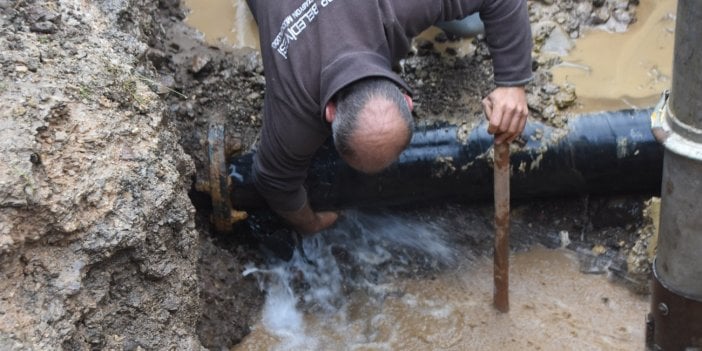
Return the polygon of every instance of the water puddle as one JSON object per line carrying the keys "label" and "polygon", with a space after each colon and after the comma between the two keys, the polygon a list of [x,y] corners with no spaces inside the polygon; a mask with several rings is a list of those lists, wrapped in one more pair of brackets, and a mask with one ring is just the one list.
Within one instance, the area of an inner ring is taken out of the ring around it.
{"label": "water puddle", "polygon": [[622,286],[611,284],[604,275],[586,275],[579,273],[577,260],[571,251],[534,247],[511,257],[511,312],[501,315],[491,306],[493,285],[491,258],[472,255],[470,244],[455,241],[456,233],[448,232],[441,221],[429,221],[391,215],[353,213],[337,229],[303,241],[305,257],[298,252],[290,263],[272,262],[266,267],[250,267],[245,274],[254,274],[267,293],[267,300],[259,322],[252,329],[252,333],[232,350],[557,350],[633,350],[642,348],[644,339],[644,316],[649,308],[646,299],[631,293]]}
{"label": "water puddle", "polygon": [[676,0],[642,0],[637,11],[637,22],[631,25],[628,31],[623,33],[609,33],[592,29],[576,42],[570,54],[563,58],[564,63],[553,69],[553,79],[557,84],[570,83],[575,85],[581,112],[618,109],[632,107],[646,107],[655,105],[662,91],[671,87],[674,39]]}
{"label": "water puddle", "polygon": [[246,47],[250,48],[259,49],[259,39],[257,26],[244,0],[184,0],[184,4],[190,11],[185,21],[189,25],[199,30],[204,36],[204,40],[208,43],[214,45],[218,45],[224,48],[242,48]]}

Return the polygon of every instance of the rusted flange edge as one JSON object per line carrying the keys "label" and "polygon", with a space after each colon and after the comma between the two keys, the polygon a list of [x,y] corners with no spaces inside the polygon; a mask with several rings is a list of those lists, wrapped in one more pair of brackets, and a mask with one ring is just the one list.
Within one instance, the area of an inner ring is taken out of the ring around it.
{"label": "rusted flange edge", "polygon": [[230,196],[233,187],[228,168],[228,160],[225,128],[221,119],[214,116],[211,121],[208,130],[209,184],[209,192],[212,200],[213,212],[210,219],[216,231],[224,233],[229,233],[233,231],[233,224],[247,218],[247,212],[235,211],[232,205]]}

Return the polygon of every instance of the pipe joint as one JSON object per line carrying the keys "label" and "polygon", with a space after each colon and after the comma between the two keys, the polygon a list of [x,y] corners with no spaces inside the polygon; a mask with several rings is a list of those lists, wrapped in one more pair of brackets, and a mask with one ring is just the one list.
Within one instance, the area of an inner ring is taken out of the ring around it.
{"label": "pipe joint", "polygon": [[671,107],[669,91],[665,91],[662,96],[651,117],[653,133],[658,141],[662,143],[667,150],[683,157],[693,160],[702,161],[702,130],[686,124],[677,118]]}

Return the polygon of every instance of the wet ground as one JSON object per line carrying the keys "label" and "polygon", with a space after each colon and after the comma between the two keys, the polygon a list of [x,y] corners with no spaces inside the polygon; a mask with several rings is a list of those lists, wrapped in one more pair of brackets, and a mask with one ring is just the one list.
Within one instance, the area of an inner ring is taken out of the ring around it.
{"label": "wet ground", "polygon": [[634,233],[652,223],[643,214],[639,199],[621,197],[617,199],[594,198],[529,201],[515,204],[512,213],[510,291],[511,311],[503,316],[492,307],[493,290],[491,253],[494,231],[491,221],[492,207],[456,204],[398,211],[347,211],[338,227],[306,240],[290,262],[281,261],[272,256],[263,264],[250,264],[243,274],[256,278],[266,293],[266,303],[251,333],[232,350],[424,350],[428,349],[465,350],[634,350],[643,344],[644,318],[648,310],[648,298],[640,293],[647,280],[632,282],[626,272],[627,248],[638,237]]}
{"label": "wet ground", "polygon": [[[608,226],[588,231],[589,239],[582,241],[578,229],[584,222],[572,219],[585,208],[563,200],[516,205],[513,212],[510,287],[511,311],[502,315],[492,307],[493,282],[490,249],[494,232],[487,218],[492,209],[455,205],[405,212],[349,212],[336,228],[304,242],[303,249],[289,262],[272,260],[262,267],[250,266],[246,273],[257,277],[268,295],[260,319],[248,337],[232,350],[526,350],[632,350],[641,348],[644,336],[644,317],[648,309],[646,297],[634,293],[614,277],[619,263],[607,256],[615,253],[616,242],[629,240],[626,229]],[[550,217],[556,208],[563,212],[563,217]],[[591,207],[608,206],[596,199]],[[634,223],[643,219],[635,216],[624,221]],[[592,247],[587,241],[599,241],[603,245]]]}
{"label": "wet ground", "polygon": [[640,108],[655,105],[662,91],[670,87],[672,76],[672,67],[675,21],[676,0],[641,1],[637,14],[637,21],[624,33],[610,33],[599,30],[591,30],[575,42],[573,48],[560,64],[553,69],[554,81],[558,84],[573,84],[579,99],[575,110],[581,112],[605,109]]}
{"label": "wet ground", "polygon": [[511,256],[510,311],[503,315],[492,307],[492,262],[486,258],[465,261],[456,269],[442,271],[430,276],[401,279],[375,287],[387,294],[380,298],[363,291],[352,292],[347,302],[332,313],[306,313],[295,321],[284,311],[293,309],[292,302],[271,287],[263,319],[252,329],[252,333],[235,350],[511,350],[640,350],[644,339],[644,317],[649,308],[647,299],[609,281],[602,275],[580,274],[574,252],[562,249],[554,250],[535,247],[526,252]]}

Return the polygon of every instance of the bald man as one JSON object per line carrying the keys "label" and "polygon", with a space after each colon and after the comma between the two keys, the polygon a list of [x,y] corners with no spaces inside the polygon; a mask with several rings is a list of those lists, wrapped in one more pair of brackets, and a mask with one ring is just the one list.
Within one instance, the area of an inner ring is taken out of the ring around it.
{"label": "bald man", "polygon": [[303,185],[310,162],[316,151],[331,134],[340,156],[352,167],[364,173],[377,173],[392,163],[409,143],[412,133],[412,107],[411,90],[401,78],[391,70],[392,63],[401,59],[409,52],[412,38],[425,29],[437,23],[462,19],[477,13],[482,21],[488,46],[492,56],[496,88],[482,102],[489,121],[488,131],[496,135],[496,143],[510,142],[521,133],[526,123],[527,109],[524,86],[531,80],[531,33],[525,0],[281,0],[277,1],[247,0],[259,28],[266,83],[262,134],[253,167],[254,183],[271,208],[303,233],[315,233],[332,225],[339,215],[334,212],[316,212],[311,208]]}

